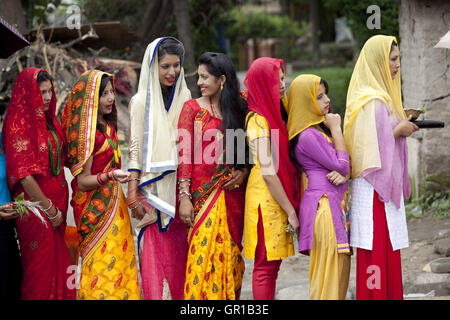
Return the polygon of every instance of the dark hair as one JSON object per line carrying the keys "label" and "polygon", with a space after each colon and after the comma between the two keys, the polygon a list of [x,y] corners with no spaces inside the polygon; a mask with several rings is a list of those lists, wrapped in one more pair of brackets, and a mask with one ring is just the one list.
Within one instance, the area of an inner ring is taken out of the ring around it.
{"label": "dark hair", "polygon": [[280,110],[282,119],[285,124],[287,123],[288,119],[288,114],[286,110],[284,105],[283,104],[282,100],[280,98]]}
{"label": "dark hair", "polygon": [[[217,80],[220,76],[225,75],[226,79],[221,92],[220,100],[220,104],[222,111],[222,117],[221,128],[225,131],[224,140],[225,142],[226,133],[226,129],[230,129],[235,130],[240,129],[244,129],[246,115],[248,110],[248,106],[245,100],[240,95],[240,87],[234,66],[230,58],[226,55],[222,53],[206,52],[201,55],[198,60],[198,65],[204,65],[209,73],[213,75]],[[237,136],[234,139],[234,153],[233,157],[234,161],[233,165],[237,169],[246,166],[248,162],[248,149],[247,140],[245,143],[245,164],[238,164],[236,151],[237,145]]]}
{"label": "dark hair", "polygon": [[49,81],[53,83],[53,79],[51,75],[47,72],[42,70],[38,73],[36,80],[38,83],[39,84],[43,82],[48,80]]}
{"label": "dark hair", "polygon": [[398,47],[398,45],[396,41],[394,39],[391,44],[391,47],[390,52],[393,52],[391,51],[395,48],[393,47]]}
{"label": "dark hair", "polygon": [[[101,81],[99,91],[99,100],[102,95],[108,83],[112,80],[110,76],[104,74],[101,79]],[[117,122],[115,118],[115,114],[114,109],[111,113],[104,115],[104,119],[112,123],[115,129],[117,130]],[[102,133],[104,133],[106,129],[104,125],[98,122],[97,123],[97,129]]]}
{"label": "dark hair", "polygon": [[182,65],[183,64],[184,54],[184,48],[181,42],[180,42],[173,38],[169,37],[161,41],[161,42],[158,47],[158,59],[161,59],[164,55],[168,54],[172,54],[177,55],[180,59],[180,64]]}
{"label": "dark hair", "polygon": [[295,155],[295,148],[298,142],[298,140],[300,133],[299,133],[289,140],[289,157],[291,162],[297,170],[301,172],[302,170],[302,168],[300,164],[299,164]]}
{"label": "dark hair", "polygon": [[[328,137],[332,137],[332,135],[330,129],[323,123],[325,122],[321,122],[319,125],[319,126],[322,130]],[[327,95],[329,88],[327,81],[321,78],[320,83],[321,84],[323,84],[325,88],[325,92]]]}

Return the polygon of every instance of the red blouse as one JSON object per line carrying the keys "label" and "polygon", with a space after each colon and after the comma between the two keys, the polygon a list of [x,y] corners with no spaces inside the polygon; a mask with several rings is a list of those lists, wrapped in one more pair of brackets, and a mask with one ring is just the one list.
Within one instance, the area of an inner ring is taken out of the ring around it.
{"label": "red blouse", "polygon": [[[179,154],[180,162],[178,168],[178,179],[187,178],[191,178],[191,185],[190,190],[191,192],[210,180],[214,174],[217,167],[217,162],[209,163],[205,163],[205,157],[215,157],[214,145],[218,137],[214,136],[210,139],[205,134],[209,129],[218,130],[222,120],[211,115],[201,133],[202,141],[201,147],[194,152],[194,147],[195,117],[202,108],[194,98],[185,102],[179,118],[178,126],[180,138],[179,149]],[[190,142],[187,143],[184,139],[190,138]],[[194,160],[199,163],[194,164]]]}

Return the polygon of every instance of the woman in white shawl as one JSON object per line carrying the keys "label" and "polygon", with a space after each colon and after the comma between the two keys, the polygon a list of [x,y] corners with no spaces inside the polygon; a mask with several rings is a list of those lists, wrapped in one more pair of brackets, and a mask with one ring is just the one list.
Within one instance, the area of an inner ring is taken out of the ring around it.
{"label": "woman in white shawl", "polygon": [[142,64],[137,95],[133,96],[129,104],[130,118],[130,133],[128,170],[132,173],[128,188],[127,203],[134,217],[140,220],[137,227],[139,231],[138,241],[141,269],[142,286],[144,299],[151,300],[170,299],[179,300],[183,299],[183,294],[187,248],[187,234],[185,224],[175,215],[176,201],[176,184],[178,159],[177,144],[177,127],[179,115],[183,104],[192,97],[185,82],[183,67],[184,49],[181,42],[171,37],[157,38],[147,47]]}

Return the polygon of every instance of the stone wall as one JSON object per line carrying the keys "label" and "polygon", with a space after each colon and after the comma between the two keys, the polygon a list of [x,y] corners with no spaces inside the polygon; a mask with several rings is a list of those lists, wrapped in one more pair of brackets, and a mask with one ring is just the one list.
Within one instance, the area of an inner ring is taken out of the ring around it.
{"label": "stone wall", "polygon": [[415,133],[408,139],[409,153],[410,176],[414,177],[417,187],[427,175],[450,174],[450,49],[434,48],[435,44],[450,30],[450,0],[401,0],[399,6],[400,41],[403,102],[405,107],[409,108],[426,109],[425,119],[430,119],[444,121],[447,127],[436,129],[423,129]]}

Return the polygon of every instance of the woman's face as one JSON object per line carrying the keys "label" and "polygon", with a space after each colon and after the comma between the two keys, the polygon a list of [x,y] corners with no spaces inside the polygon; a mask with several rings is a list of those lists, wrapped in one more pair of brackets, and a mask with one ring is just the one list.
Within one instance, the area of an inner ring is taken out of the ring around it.
{"label": "woman's face", "polygon": [[320,84],[316,100],[319,108],[323,116],[329,113],[330,109],[330,100],[327,95],[326,93],[326,89],[324,84]]}
{"label": "woman's face", "polygon": [[198,73],[199,77],[197,84],[200,88],[201,93],[203,97],[208,97],[216,95],[220,89],[221,81],[221,80],[217,78],[213,75],[208,72],[206,65],[199,65],[198,69]]}
{"label": "woman's face", "polygon": [[400,53],[398,47],[399,46],[394,46],[390,53],[389,58],[389,66],[392,80],[393,79],[394,79],[399,70],[400,66],[400,58],[399,60]]}
{"label": "woman's face", "polygon": [[181,65],[179,55],[166,53],[163,57],[159,59],[158,66],[159,77],[160,85],[165,88],[170,87],[174,84],[181,70]]}
{"label": "woman's face", "polygon": [[280,98],[282,99],[284,97],[285,91],[285,75],[282,68],[280,67],[279,71],[280,83]]}
{"label": "woman's face", "polygon": [[112,86],[111,81],[109,81],[106,86],[101,96],[100,97],[98,105],[98,114],[102,116],[105,115],[109,114],[112,112],[114,100],[115,100],[115,94]]}
{"label": "woman's face", "polygon": [[39,85],[43,101],[44,106],[44,110],[47,111],[49,108],[50,103],[52,96],[52,84],[50,80],[46,80],[39,83]]}

